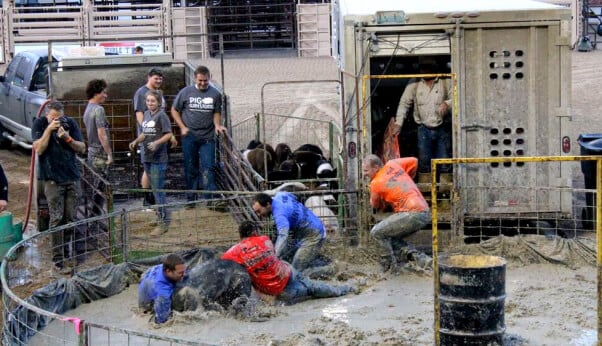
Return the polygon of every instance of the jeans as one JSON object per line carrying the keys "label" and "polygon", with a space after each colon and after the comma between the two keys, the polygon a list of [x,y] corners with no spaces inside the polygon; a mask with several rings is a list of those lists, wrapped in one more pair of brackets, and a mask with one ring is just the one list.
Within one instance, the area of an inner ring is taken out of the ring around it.
{"label": "jeans", "polygon": [[[202,139],[196,138],[193,134],[189,133],[182,137],[182,143],[184,163],[186,190],[198,190],[213,191],[217,190],[215,182],[215,175],[214,171],[216,143],[214,139]],[[196,200],[196,193],[187,193],[187,198],[188,202]],[[211,198],[211,194],[201,197],[204,198]]]}
{"label": "jeans", "polygon": [[[443,124],[435,128],[431,128],[421,125],[418,128],[418,135],[417,146],[419,158],[419,162],[418,173],[431,173],[431,159],[436,158],[449,158],[452,156],[451,129],[451,124],[444,122]],[[441,165],[440,171],[444,173],[451,173],[451,165]]]}
{"label": "jeans", "polygon": [[346,285],[338,286],[330,285],[324,282],[312,280],[306,277],[293,267],[291,276],[283,292],[279,294],[277,298],[287,303],[292,304],[312,298],[325,298],[342,296],[350,292],[351,287]]}
{"label": "jeans", "polygon": [[404,238],[418,231],[429,222],[431,218],[431,214],[429,210],[421,212],[397,212],[381,221],[374,226],[371,231],[370,234],[379,244],[384,251],[383,255],[393,258],[394,254],[392,239],[394,237]]}
{"label": "jeans", "polygon": [[162,205],[166,204],[166,193],[163,191],[159,191],[164,188],[165,184],[165,180],[167,167],[167,163],[144,163],[144,170],[149,178],[154,197],[157,204],[161,205],[158,209],[158,215],[159,221],[164,223],[169,221],[169,216],[167,210],[167,208]]}
{"label": "jeans", "polygon": [[[53,181],[44,181],[44,193],[46,197],[49,209],[49,226],[50,230],[56,227],[77,221],[76,220],[76,210],[81,189],[79,181],[59,184]],[[78,239],[74,239],[74,230],[72,228],[52,233],[51,241],[52,243],[52,259],[55,264],[62,266],[65,259],[70,257],[70,249],[73,241],[80,240],[80,234],[76,235]]]}

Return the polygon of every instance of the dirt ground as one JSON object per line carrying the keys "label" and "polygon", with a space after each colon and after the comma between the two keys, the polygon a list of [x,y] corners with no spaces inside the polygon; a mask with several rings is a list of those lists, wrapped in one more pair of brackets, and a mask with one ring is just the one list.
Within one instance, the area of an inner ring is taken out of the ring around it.
{"label": "dirt ground", "polygon": [[[174,337],[219,344],[312,345],[361,345],[378,344],[401,345],[431,345],[433,341],[433,277],[409,273],[394,277],[379,275],[379,268],[373,263],[361,265],[349,259],[338,264],[345,277],[364,277],[368,281],[361,294],[332,299],[310,301],[289,307],[278,307],[274,316],[268,322],[256,323],[216,315],[183,316],[171,327],[151,331]],[[506,280],[506,340],[508,345],[596,345],[596,267],[584,265],[575,268],[545,263],[528,264],[509,262]],[[312,59],[272,60],[268,58],[244,61],[234,59],[226,60],[226,86],[231,97],[233,120],[239,120],[261,110],[262,84],[269,81],[300,79],[309,79],[315,76],[326,79],[337,79],[336,65],[330,58]],[[573,153],[578,154],[579,146],[576,140],[579,133],[602,133],[599,109],[602,51],[572,52],[572,103],[573,127],[571,136]],[[146,319],[132,312],[135,301],[135,286],[126,292],[99,304],[87,304],[68,314],[97,322],[110,324],[119,322],[119,326],[143,330],[147,328]],[[19,219],[25,218],[27,200],[30,153],[17,147],[0,151],[0,161],[9,178],[9,210]],[[105,314],[106,306],[123,306],[112,314]]]}

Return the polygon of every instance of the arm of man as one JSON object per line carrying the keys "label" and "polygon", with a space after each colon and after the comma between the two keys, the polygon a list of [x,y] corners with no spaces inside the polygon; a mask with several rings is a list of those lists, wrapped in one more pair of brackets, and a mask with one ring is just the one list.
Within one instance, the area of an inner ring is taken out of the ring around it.
{"label": "arm of man", "polygon": [[63,128],[59,126],[57,133],[58,137],[67,143],[71,149],[77,153],[84,154],[86,150],[86,147],[80,130],[78,124],[71,118],[68,117],[72,133],[67,132]]}
{"label": "arm of man", "polygon": [[37,152],[38,155],[42,155],[48,147],[48,142],[52,136],[52,132],[56,131],[60,127],[60,123],[58,120],[50,122],[46,128],[42,132],[41,128],[42,126],[40,122],[42,120],[36,120],[32,128],[32,138],[35,140],[32,144],[33,149]]}
{"label": "arm of man", "polygon": [[290,228],[290,224],[288,219],[288,215],[286,215],[284,210],[280,210],[281,208],[274,209],[274,200],[272,203],[274,223],[275,223],[277,230],[277,238],[275,246],[275,252],[277,257],[280,257],[286,249]]}
{"label": "arm of man", "polygon": [[171,109],[171,114],[173,119],[180,129],[182,136],[186,136],[189,130],[182,120],[181,113],[173,107]]}
{"label": "arm of man", "polygon": [[451,79],[441,79],[442,86],[445,93],[445,99],[439,106],[439,114],[441,114],[441,116],[444,116],[451,112],[453,103],[453,87]]}
{"label": "arm of man", "polygon": [[401,128],[406,117],[409,109],[414,105],[417,85],[417,80],[413,79],[408,82],[400,99],[400,101],[396,113],[396,124]]}
{"label": "arm of man", "polygon": [[105,125],[107,123],[105,114],[104,113],[104,109],[99,108],[98,112],[95,116],[95,121],[97,129],[97,134],[102,147],[105,152],[107,156],[107,160],[106,164],[110,166],[113,162],[112,149],[109,141],[108,134],[106,130]]}
{"label": "arm of man", "polygon": [[226,128],[225,127],[221,125],[221,113],[219,112],[215,112],[213,116],[213,120],[216,134],[224,133],[226,130]]}
{"label": "arm of man", "polygon": [[166,285],[159,285],[158,283],[157,287],[157,296],[154,302],[153,307],[155,315],[155,322],[159,324],[164,323],[169,319],[171,312],[171,297],[173,292],[173,288]]}

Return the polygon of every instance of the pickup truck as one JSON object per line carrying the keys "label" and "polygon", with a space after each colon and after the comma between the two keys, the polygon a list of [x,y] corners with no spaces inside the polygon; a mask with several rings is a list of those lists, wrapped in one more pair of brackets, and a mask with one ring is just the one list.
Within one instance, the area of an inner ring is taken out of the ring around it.
{"label": "pickup truck", "polygon": [[167,100],[191,80],[190,66],[173,62],[170,54],[143,55],[77,56],[66,57],[55,54],[49,59],[47,50],[22,51],[15,55],[0,78],[0,148],[9,146],[12,142],[30,150],[32,141],[31,134],[31,127],[41,105],[50,97],[65,103],[65,113],[79,121],[80,125],[87,100],[84,91],[87,81],[96,78],[103,78],[108,82],[110,94],[105,108],[109,117],[114,116],[114,119],[109,119],[112,128],[111,135],[115,151],[127,151],[127,143],[133,136],[135,126],[132,122],[134,113],[131,109],[131,99],[137,89],[146,83],[146,75],[149,67],[162,67],[165,78],[163,90]]}
{"label": "pickup truck", "polygon": [[4,75],[0,76],[0,148],[7,147],[12,141],[26,148],[31,148],[31,127],[40,107],[47,98],[48,76],[48,60],[47,52],[32,51],[17,53],[7,67]]}

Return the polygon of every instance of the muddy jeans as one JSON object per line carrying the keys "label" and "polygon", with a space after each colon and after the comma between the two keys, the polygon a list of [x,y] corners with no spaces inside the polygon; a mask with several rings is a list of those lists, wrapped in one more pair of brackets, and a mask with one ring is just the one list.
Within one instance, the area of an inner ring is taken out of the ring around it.
{"label": "muddy jeans", "polygon": [[144,163],[144,170],[149,178],[151,186],[157,204],[162,205],[157,209],[158,217],[158,221],[165,224],[169,224],[170,218],[169,213],[167,207],[162,206],[167,203],[166,197],[166,193],[160,190],[164,189],[167,166],[167,163]]}
{"label": "muddy jeans", "polygon": [[291,263],[294,268],[300,271],[302,271],[308,268],[313,260],[319,252],[323,242],[323,238],[320,234],[319,231],[311,228],[307,228],[300,231],[295,232],[295,239],[300,239],[299,242],[298,248],[295,252]]}
{"label": "muddy jeans", "polygon": [[291,276],[283,292],[277,296],[278,299],[287,303],[292,304],[297,303],[312,298],[321,298],[336,297],[344,295],[350,292],[350,287],[346,285],[338,286],[330,285],[326,283],[309,279],[295,269],[293,269]]}
{"label": "muddy jeans", "polygon": [[[56,227],[76,221],[76,211],[78,200],[81,190],[79,181],[66,183],[62,184],[58,184],[53,181],[44,181],[44,192],[48,203],[50,220],[49,221],[50,230]],[[62,265],[63,260],[70,257],[69,255],[71,246],[74,240],[74,230],[70,228],[64,230],[52,233],[52,259],[55,264]]]}
{"label": "muddy jeans", "polygon": [[384,251],[383,255],[393,258],[394,254],[392,243],[392,237],[404,238],[418,231],[429,222],[431,218],[431,214],[429,210],[421,212],[401,212],[395,213],[376,224],[371,230],[370,235],[377,241]]}

